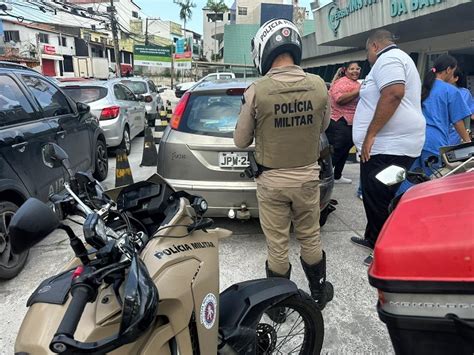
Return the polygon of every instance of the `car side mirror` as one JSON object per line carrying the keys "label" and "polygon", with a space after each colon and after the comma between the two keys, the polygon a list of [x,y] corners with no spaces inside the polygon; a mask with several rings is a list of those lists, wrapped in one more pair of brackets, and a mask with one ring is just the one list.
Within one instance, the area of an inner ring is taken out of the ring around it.
{"label": "car side mirror", "polygon": [[45,165],[51,168],[56,168],[62,166],[68,171],[70,178],[74,178],[74,174],[72,171],[71,165],[68,154],[64,151],[61,147],[54,143],[47,143],[43,148],[43,158]]}
{"label": "car side mirror", "polygon": [[392,165],[384,169],[375,176],[377,180],[378,180],[382,183],[387,186],[392,186],[404,181],[406,178],[407,173],[405,169],[401,167],[394,165]]}
{"label": "car side mirror", "polygon": [[81,102],[77,102],[76,106],[77,106],[78,113],[82,115],[82,114],[86,114],[86,113],[90,112],[90,106]]}
{"label": "car side mirror", "polygon": [[16,212],[10,223],[8,231],[13,252],[20,253],[30,248],[42,240],[58,227],[60,223],[59,219],[55,213],[45,204],[37,199],[33,198],[29,198]]}

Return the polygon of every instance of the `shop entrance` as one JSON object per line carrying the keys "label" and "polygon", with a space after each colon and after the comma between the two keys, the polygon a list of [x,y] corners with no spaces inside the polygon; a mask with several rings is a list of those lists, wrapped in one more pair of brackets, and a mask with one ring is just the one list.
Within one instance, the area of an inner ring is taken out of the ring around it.
{"label": "shop entrance", "polygon": [[49,76],[56,76],[55,68],[55,64],[54,60],[48,59],[42,59],[42,70],[44,75]]}

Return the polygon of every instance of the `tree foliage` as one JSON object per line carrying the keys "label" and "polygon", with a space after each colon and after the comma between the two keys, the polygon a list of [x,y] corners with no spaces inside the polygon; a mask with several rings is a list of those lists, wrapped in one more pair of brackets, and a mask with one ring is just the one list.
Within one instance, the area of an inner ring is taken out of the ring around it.
{"label": "tree foliage", "polygon": [[180,8],[179,15],[184,24],[184,29],[186,29],[186,24],[192,17],[192,9],[196,7],[196,4],[191,0],[174,0],[174,3],[178,5]]}
{"label": "tree foliage", "polygon": [[224,1],[225,0],[208,0],[206,6],[209,10],[215,14],[228,12],[227,11],[229,10],[227,6]]}

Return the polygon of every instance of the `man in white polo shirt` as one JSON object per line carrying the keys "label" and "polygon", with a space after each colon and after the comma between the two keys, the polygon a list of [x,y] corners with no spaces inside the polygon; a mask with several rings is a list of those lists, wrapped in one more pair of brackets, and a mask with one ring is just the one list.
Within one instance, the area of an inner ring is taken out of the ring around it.
{"label": "man in white polo shirt", "polygon": [[[362,84],[360,90],[360,99],[355,113],[353,127],[353,141],[361,155],[361,182],[363,189],[363,202],[368,222],[365,233],[364,238],[352,237],[351,241],[360,246],[373,250],[379,234],[389,214],[388,209],[390,202],[394,197],[399,185],[388,187],[375,179],[375,175],[385,168],[393,164],[409,169],[416,157],[420,155],[425,139],[425,119],[422,113],[421,104],[421,83],[419,74],[412,59],[395,45],[393,41],[393,36],[389,31],[381,29],[374,32],[369,36],[366,45],[368,62],[373,66]],[[372,252],[363,262],[369,266],[373,257]]]}

